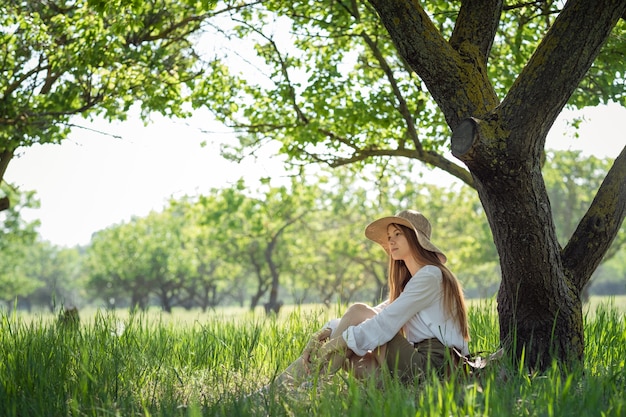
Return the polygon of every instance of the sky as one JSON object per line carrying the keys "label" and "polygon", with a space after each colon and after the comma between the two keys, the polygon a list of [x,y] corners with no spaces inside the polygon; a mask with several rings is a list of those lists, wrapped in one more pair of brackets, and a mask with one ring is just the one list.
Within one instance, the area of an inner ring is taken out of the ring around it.
{"label": "sky", "polygon": [[[155,116],[147,126],[136,117],[130,117],[128,121],[115,123],[75,121],[84,128],[75,128],[67,140],[57,145],[38,145],[18,150],[18,156],[11,161],[4,179],[21,190],[35,190],[41,205],[39,209],[29,210],[22,214],[26,220],[40,219],[39,232],[42,238],[60,246],[87,245],[93,232],[130,220],[131,216],[145,216],[152,210],[161,210],[170,198],[206,193],[212,188],[226,187],[243,177],[250,186],[264,176],[276,177],[287,174],[281,160],[269,153],[257,160],[245,160],[240,164],[225,160],[220,156],[219,145],[235,139],[227,129],[214,122],[207,116],[197,115],[191,120],[172,120]],[[626,109],[615,104],[585,109],[584,113],[564,111],[555,123],[547,139],[546,149],[581,150],[588,155],[615,158],[626,144],[626,132],[621,127],[626,119]],[[584,114],[585,119],[579,130],[579,137],[575,138],[566,121]],[[429,171],[425,173],[426,181],[438,182],[452,177],[440,171]]]}

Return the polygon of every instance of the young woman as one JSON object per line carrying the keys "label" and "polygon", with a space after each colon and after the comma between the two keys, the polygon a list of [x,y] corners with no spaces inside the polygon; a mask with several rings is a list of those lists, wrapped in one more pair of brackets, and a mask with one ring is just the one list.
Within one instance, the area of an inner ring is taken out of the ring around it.
{"label": "young woman", "polygon": [[380,244],[389,256],[388,286],[390,295],[385,302],[375,307],[359,304],[351,305],[341,319],[331,321],[327,327],[314,335],[302,354],[276,381],[285,383],[300,382],[314,366],[322,372],[333,373],[342,368],[351,368],[359,378],[385,369],[406,382],[410,382],[430,369],[443,371],[447,363],[446,357],[454,357],[452,347],[464,355],[468,354],[469,331],[466,307],[461,286],[452,272],[444,265],[447,258],[431,241],[431,224],[420,212],[405,209],[394,216],[379,219],[367,226],[365,232],[366,237]]}

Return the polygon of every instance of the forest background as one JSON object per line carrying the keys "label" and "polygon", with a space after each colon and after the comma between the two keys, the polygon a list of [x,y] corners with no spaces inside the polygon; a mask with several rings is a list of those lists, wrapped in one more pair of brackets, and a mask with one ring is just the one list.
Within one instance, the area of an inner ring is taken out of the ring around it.
{"label": "forest background", "polygon": [[[165,208],[112,225],[94,234],[89,244],[66,247],[53,244],[36,235],[38,221],[26,222],[17,215],[5,217],[5,222],[21,222],[21,233],[15,234],[11,251],[14,256],[13,268],[0,275],[1,296],[6,308],[44,309],[52,312],[63,306],[120,308],[157,306],[168,312],[177,307],[206,310],[220,306],[245,306],[253,309],[262,305],[277,311],[283,303],[346,303],[354,301],[377,302],[385,295],[386,265],[384,253],[363,235],[364,225],[381,214],[404,208],[419,208],[432,220],[433,238],[448,254],[450,267],[459,277],[469,298],[486,298],[495,296],[500,280],[497,253],[480,202],[471,188],[461,184],[445,186],[405,180],[400,175],[390,175],[384,179],[385,188],[371,189],[373,179],[344,170],[334,169],[311,174],[295,173],[285,184],[285,178],[263,180],[261,186],[250,187],[242,178],[236,185],[171,199]],[[582,156],[580,151],[554,151],[547,152],[544,174],[554,210],[558,236],[564,240],[570,235],[611,163],[612,159]],[[596,272],[586,294],[613,295],[626,293],[626,259],[624,242],[617,240]],[[24,208],[33,203],[34,193],[22,194]],[[412,165],[397,165],[395,169],[411,173]]]}

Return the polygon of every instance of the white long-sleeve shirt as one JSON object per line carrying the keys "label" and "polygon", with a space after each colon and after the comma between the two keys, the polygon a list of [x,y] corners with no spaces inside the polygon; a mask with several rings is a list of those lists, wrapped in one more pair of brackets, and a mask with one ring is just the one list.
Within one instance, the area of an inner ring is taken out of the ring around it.
{"label": "white long-sleeve shirt", "polygon": [[408,342],[417,343],[430,338],[438,338],[444,346],[455,347],[465,355],[469,354],[468,345],[454,320],[446,315],[443,303],[442,272],[438,267],[430,265],[422,268],[411,278],[398,298],[391,303],[387,302],[379,306],[380,310],[378,314],[356,326],[350,326],[341,334],[351,351],[360,356],[388,342],[403,328]]}

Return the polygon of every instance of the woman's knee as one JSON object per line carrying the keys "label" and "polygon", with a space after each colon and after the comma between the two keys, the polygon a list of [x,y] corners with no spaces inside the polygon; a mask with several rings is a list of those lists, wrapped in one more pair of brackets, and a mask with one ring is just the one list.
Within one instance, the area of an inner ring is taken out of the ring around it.
{"label": "woman's knee", "polygon": [[355,325],[360,323],[376,315],[376,311],[372,308],[366,304],[362,303],[354,303],[347,309],[343,316],[346,319],[352,324]]}
{"label": "woman's knee", "polygon": [[333,338],[342,333],[349,327],[357,325],[363,322],[363,321],[376,315],[376,311],[364,303],[354,303],[345,311],[338,324],[334,329],[330,337]]}

